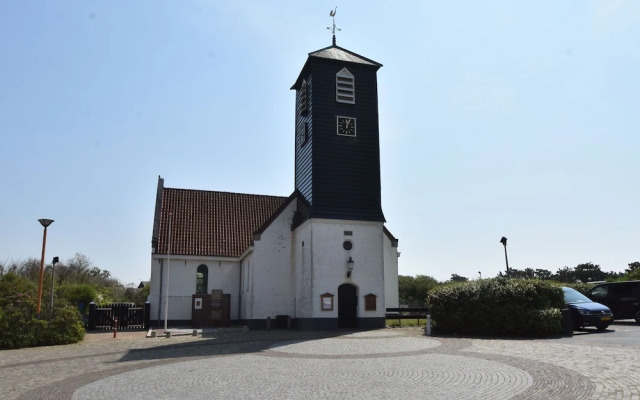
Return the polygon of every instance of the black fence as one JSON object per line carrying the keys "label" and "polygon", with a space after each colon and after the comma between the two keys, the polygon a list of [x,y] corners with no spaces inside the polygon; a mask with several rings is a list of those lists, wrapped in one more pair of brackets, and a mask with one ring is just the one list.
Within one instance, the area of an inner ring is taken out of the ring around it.
{"label": "black fence", "polygon": [[386,313],[385,315],[387,319],[397,319],[401,328],[402,324],[402,319],[417,319],[419,325],[422,318],[426,323],[427,316],[429,312],[428,308],[420,307],[406,307],[404,308],[386,308]]}
{"label": "black fence", "polygon": [[116,328],[116,320],[118,330],[145,330],[150,328],[150,303],[147,302],[143,305],[136,305],[132,303],[115,303],[102,306],[98,306],[93,302],[89,304],[89,316],[87,324],[88,330],[111,329]]}

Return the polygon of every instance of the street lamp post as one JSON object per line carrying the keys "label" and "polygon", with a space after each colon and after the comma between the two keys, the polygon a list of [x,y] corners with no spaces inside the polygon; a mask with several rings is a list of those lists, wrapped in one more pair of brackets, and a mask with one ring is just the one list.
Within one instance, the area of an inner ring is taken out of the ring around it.
{"label": "street lamp post", "polygon": [[51,287],[51,296],[50,305],[49,322],[51,322],[52,317],[53,313],[54,295],[54,282],[55,266],[59,261],[59,257],[53,257],[52,266]]}
{"label": "street lamp post", "polygon": [[502,243],[504,247],[505,254],[506,268],[506,272],[508,279],[510,276],[510,272],[508,263],[507,252],[507,238],[503,236],[500,241],[500,243]]}
{"label": "street lamp post", "polygon": [[41,303],[43,283],[45,252],[46,245],[47,227],[52,224],[55,220],[47,219],[39,219],[40,224],[44,227],[42,248],[41,261],[40,272],[39,276],[38,297],[37,305],[36,314],[38,318],[40,317]]}

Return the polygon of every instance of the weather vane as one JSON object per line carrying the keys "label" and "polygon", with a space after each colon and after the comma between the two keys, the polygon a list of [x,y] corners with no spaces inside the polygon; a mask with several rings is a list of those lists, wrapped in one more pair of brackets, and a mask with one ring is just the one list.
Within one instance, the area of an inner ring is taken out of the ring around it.
{"label": "weather vane", "polygon": [[336,42],[335,31],[341,31],[341,29],[337,28],[336,29],[335,18],[337,7],[336,5],[335,9],[330,11],[330,17],[332,17],[333,21],[333,26],[332,28],[328,27],[325,29],[331,29],[332,31],[332,42],[334,46],[336,46]]}

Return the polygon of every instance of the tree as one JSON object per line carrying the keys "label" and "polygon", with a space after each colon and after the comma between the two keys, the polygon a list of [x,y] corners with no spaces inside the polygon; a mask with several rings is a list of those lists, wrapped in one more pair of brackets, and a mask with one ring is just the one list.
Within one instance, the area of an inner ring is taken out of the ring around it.
{"label": "tree", "polygon": [[455,282],[467,282],[468,280],[468,278],[466,277],[460,276],[454,273],[454,274],[451,275],[450,281]]}
{"label": "tree", "polygon": [[536,269],[534,275],[536,279],[544,280],[548,280],[551,279],[552,275],[553,274],[549,271],[544,269]]}
{"label": "tree", "polygon": [[415,277],[398,275],[399,291],[399,298],[401,303],[405,304],[409,304],[422,306],[426,301],[427,295],[432,288],[438,285],[438,282],[432,277],[424,275],[418,275]]}
{"label": "tree", "polygon": [[72,258],[61,264],[56,267],[56,275],[58,284],[63,285],[67,283],[82,284],[90,284],[96,287],[103,287],[112,288],[115,286],[122,286],[116,279],[112,278],[109,271],[101,269],[93,264],[91,260],[86,256],[77,252]]}
{"label": "tree", "polygon": [[398,277],[399,295],[399,299],[400,303],[408,304],[412,301],[413,297],[413,285],[414,277],[408,276],[399,275]]}
{"label": "tree", "polygon": [[[535,277],[535,273],[533,269],[531,268],[526,268],[525,270],[521,270],[513,268],[510,268],[510,278],[519,279],[534,279]],[[502,276],[506,277],[506,274],[503,275],[501,271],[498,276],[504,277]]]}
{"label": "tree", "polygon": [[628,264],[629,268],[625,269],[626,279],[631,280],[640,280],[640,262],[633,262]]}
{"label": "tree", "polygon": [[67,300],[70,304],[75,306],[85,314],[88,310],[88,304],[96,299],[96,292],[93,286],[88,284],[66,284],[58,287],[56,291],[56,295]]}
{"label": "tree", "polygon": [[34,258],[30,258],[25,261],[12,262],[11,265],[5,267],[5,273],[14,273],[20,276],[28,279],[33,282],[37,282],[39,278],[40,268],[41,261]]}
{"label": "tree", "polygon": [[150,293],[150,284],[143,285],[142,287],[137,287],[133,284],[131,284],[126,287],[124,296],[126,301],[135,303],[136,304],[144,304],[147,300]]}
{"label": "tree", "polygon": [[596,265],[590,262],[585,263],[577,265],[574,269],[575,279],[583,283],[601,281],[605,279],[606,275],[601,269],[599,265]]}
{"label": "tree", "polygon": [[552,279],[560,282],[567,283],[575,283],[576,279],[574,269],[566,266],[558,269],[556,273],[552,276]]}
{"label": "tree", "polygon": [[[78,285],[90,285],[95,292],[93,300],[101,303],[110,302],[131,301],[132,298],[142,298],[143,295],[129,289],[112,276],[108,270],[104,270],[94,265],[88,257],[77,252],[73,257],[56,265],[55,270],[55,288]],[[39,282],[40,259],[30,258],[25,261],[13,261],[9,263],[0,264],[0,277],[11,272],[36,284]],[[44,282],[51,282],[52,265],[48,265],[45,269]],[[43,299],[48,298],[49,294],[45,293],[49,290],[50,284],[43,286]],[[72,294],[69,298],[70,303],[77,306],[78,301]],[[61,297],[65,297],[68,293],[63,291]]]}
{"label": "tree", "polygon": [[640,270],[640,262],[633,262],[628,264],[629,268],[628,267],[624,272],[628,274]]}

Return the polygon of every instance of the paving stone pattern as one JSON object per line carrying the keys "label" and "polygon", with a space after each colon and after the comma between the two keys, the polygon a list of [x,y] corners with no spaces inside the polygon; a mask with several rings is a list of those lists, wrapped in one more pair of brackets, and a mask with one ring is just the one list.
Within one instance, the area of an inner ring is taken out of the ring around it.
{"label": "paving stone pattern", "polygon": [[115,339],[108,334],[88,334],[84,342],[74,345],[0,351],[0,399],[254,399],[387,399],[391,398],[480,399],[639,399],[640,371],[637,367],[640,359],[640,351],[634,348],[584,347],[563,339],[539,340],[495,340],[424,336],[422,329],[409,328],[354,332],[309,332],[278,330],[264,332],[235,329],[206,331],[197,337],[185,336],[146,338],[144,332],[124,332]]}

